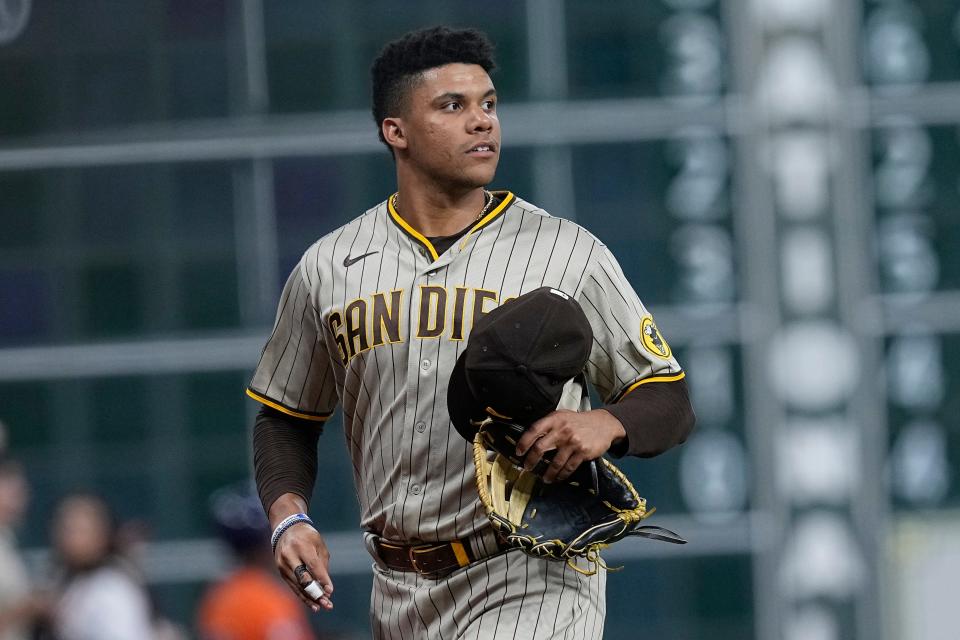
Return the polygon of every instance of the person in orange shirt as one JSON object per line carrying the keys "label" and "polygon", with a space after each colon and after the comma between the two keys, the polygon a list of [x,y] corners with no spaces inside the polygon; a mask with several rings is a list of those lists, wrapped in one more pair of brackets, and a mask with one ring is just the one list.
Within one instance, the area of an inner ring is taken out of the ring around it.
{"label": "person in orange shirt", "polygon": [[204,595],[197,616],[198,633],[202,640],[314,640],[315,636],[306,617],[306,611],[277,577],[270,545],[270,528],[257,494],[250,488],[227,487],[214,493],[210,501],[213,520],[220,536],[229,546],[239,564],[228,576],[210,587]]}

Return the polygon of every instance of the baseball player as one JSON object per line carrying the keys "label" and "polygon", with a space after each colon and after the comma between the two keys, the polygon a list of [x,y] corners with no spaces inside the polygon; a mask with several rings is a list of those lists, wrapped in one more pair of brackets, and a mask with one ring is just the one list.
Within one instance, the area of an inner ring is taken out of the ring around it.
{"label": "baseball player", "polygon": [[486,519],[476,491],[471,446],[452,429],[446,402],[446,383],[476,321],[492,309],[528,291],[547,285],[576,299],[588,317],[594,338],[584,374],[607,404],[592,411],[580,393],[563,398],[557,410],[532,424],[517,446],[530,469],[548,452],[555,452],[543,476],[546,481],[562,480],[584,461],[606,454],[653,456],[685,440],[694,422],[680,365],[608,249],[584,228],[548,213],[508,191],[488,191],[502,150],[491,45],[483,33],[439,27],[410,33],[386,45],[372,66],[374,119],[396,165],[397,192],[359,217],[318,240],[306,251],[284,286],[274,326],[247,392],[262,405],[254,430],[254,463],[259,492],[274,531],[272,540],[277,568],[292,590],[315,611],[333,609],[333,588],[327,548],[307,509],[317,470],[316,448],[323,424],[340,404],[347,450],[352,461],[364,539],[373,560],[371,623],[374,638],[439,639],[601,637],[605,613],[605,572],[587,576],[567,564],[506,550]]}

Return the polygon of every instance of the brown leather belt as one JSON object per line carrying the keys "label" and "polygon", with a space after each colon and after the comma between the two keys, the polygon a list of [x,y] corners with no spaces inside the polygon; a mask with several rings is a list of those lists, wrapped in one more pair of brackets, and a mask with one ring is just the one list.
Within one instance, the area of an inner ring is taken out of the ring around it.
{"label": "brown leather belt", "polygon": [[[472,552],[470,544],[465,540],[457,540],[446,542],[415,545],[404,545],[387,541],[379,537],[374,539],[374,546],[381,561],[390,569],[401,571],[412,571],[429,578],[441,578],[480,559]],[[498,550],[507,549],[498,539],[497,544]]]}

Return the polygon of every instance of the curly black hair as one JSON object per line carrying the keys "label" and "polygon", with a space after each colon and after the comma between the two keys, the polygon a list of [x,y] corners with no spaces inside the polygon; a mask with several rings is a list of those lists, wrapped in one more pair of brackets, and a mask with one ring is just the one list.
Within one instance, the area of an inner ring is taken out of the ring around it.
{"label": "curly black hair", "polygon": [[371,67],[372,83],[372,114],[376,123],[380,140],[386,144],[381,125],[385,118],[402,113],[408,90],[415,85],[418,74],[426,70],[452,63],[477,64],[490,74],[495,68],[493,44],[484,33],[475,29],[452,29],[442,25],[410,32],[385,45]]}

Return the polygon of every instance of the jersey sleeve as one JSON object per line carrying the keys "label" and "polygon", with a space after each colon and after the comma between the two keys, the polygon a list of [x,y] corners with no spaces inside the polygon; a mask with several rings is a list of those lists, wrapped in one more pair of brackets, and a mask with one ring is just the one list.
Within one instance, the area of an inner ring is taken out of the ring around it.
{"label": "jersey sleeve", "polygon": [[605,246],[600,245],[595,257],[587,267],[580,289],[576,296],[593,329],[594,340],[586,371],[587,377],[608,404],[615,403],[640,385],[651,382],[669,382],[681,380],[685,375],[662,333],[626,278],[612,253]]}
{"label": "jersey sleeve", "polygon": [[331,416],[337,404],[336,384],[331,362],[309,286],[299,266],[290,274],[283,290],[272,333],[262,351],[259,362],[246,393],[255,400],[291,416],[322,422]]}

